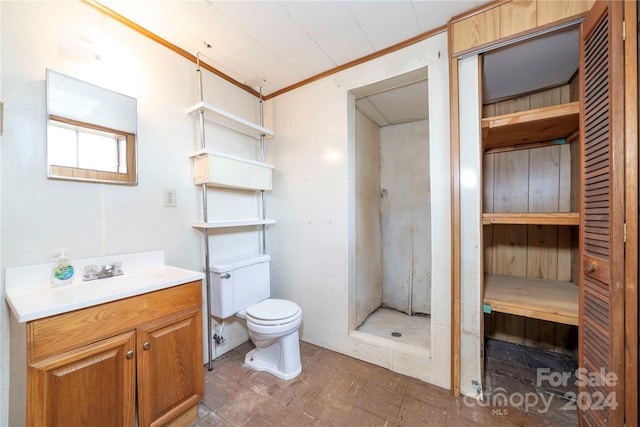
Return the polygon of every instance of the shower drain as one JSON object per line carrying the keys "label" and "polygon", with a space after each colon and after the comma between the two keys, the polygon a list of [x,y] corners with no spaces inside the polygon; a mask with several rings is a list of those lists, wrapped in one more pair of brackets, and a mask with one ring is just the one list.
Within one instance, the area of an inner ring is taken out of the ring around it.
{"label": "shower drain", "polygon": [[393,332],[390,334],[394,337],[400,337],[403,335],[399,332]]}

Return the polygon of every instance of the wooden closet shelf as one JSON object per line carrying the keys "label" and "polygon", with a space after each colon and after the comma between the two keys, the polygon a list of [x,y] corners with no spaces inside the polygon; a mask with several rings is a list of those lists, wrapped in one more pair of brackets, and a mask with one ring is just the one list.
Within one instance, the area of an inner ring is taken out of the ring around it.
{"label": "wooden closet shelf", "polygon": [[537,142],[550,141],[567,137],[579,128],[579,102],[564,104],[486,118],[482,119],[483,148],[485,150],[522,144],[529,144]]}
{"label": "wooden closet shelf", "polygon": [[575,212],[568,212],[564,213],[483,213],[482,218],[483,225],[498,224],[516,224],[539,225],[579,225],[579,214]]}
{"label": "wooden closet shelf", "polygon": [[489,305],[493,311],[517,315],[571,325],[578,325],[578,307],[579,291],[577,286],[571,282],[552,280],[531,279],[521,277],[494,275],[486,274],[484,282],[484,303]]}

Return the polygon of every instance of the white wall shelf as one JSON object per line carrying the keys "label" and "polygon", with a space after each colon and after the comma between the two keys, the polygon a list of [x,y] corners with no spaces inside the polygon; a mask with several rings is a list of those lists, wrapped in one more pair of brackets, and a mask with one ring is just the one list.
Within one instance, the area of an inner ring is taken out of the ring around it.
{"label": "white wall shelf", "polygon": [[242,219],[240,220],[227,220],[203,222],[194,222],[193,225],[194,228],[205,229],[222,228],[237,227],[249,226],[266,225],[277,223],[275,219]]}
{"label": "white wall shelf", "polygon": [[205,119],[212,121],[219,125],[232,130],[257,139],[260,139],[261,135],[267,137],[271,137],[274,135],[273,131],[230,113],[203,101],[189,107],[186,111],[187,114],[195,113],[200,111],[204,111]]}
{"label": "white wall shelf", "polygon": [[[204,241],[205,271],[210,271],[210,234],[208,230],[237,227],[261,227],[261,253],[265,252],[266,226],[276,223],[275,219],[266,218],[265,211],[264,192],[272,190],[272,178],[274,166],[264,162],[266,137],[273,137],[274,132],[262,126],[228,112],[204,101],[202,89],[202,75],[198,64],[197,75],[201,101],[186,109],[186,114],[199,118],[201,149],[189,155],[193,161],[193,179],[195,184],[201,186],[203,210],[202,221],[193,221],[192,226],[202,232]],[[208,217],[208,206],[207,195],[211,187],[238,190],[259,192],[258,202],[261,210],[261,218],[219,220],[210,221]],[[239,134],[243,134],[259,141],[261,152],[261,161],[241,157],[209,149],[205,141],[204,120]],[[213,349],[213,329],[211,323],[211,305],[207,304],[206,318],[207,322],[207,335],[206,340],[208,351],[207,363],[208,369],[212,371]],[[212,285],[210,275],[206,274],[206,300],[210,302],[212,298]],[[260,123],[264,122],[263,102],[260,98]]]}
{"label": "white wall shelf", "polygon": [[272,173],[275,167],[270,164],[240,157],[208,149],[202,149],[195,152],[190,155],[193,159],[193,178],[196,185],[206,184],[207,186],[245,190],[272,190]]}

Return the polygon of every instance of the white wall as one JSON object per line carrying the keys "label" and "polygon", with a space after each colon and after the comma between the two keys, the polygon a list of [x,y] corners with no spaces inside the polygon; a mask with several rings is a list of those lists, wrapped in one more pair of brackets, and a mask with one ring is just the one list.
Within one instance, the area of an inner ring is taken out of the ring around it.
{"label": "white wall", "polygon": [[383,288],[382,302],[386,305],[409,314],[417,312],[427,314],[431,312],[431,237],[430,204],[429,135],[429,120],[422,120],[417,122],[381,127],[380,147],[381,155],[381,187],[384,197],[381,201]]}
{"label": "white wall", "polygon": [[[279,221],[268,233],[272,257],[272,294],[298,302],[303,309],[302,339],[449,388],[450,380],[450,192],[448,62],[446,33],[442,33],[429,39],[283,94],[270,101],[276,138],[269,145],[269,161],[277,166],[269,211]],[[432,352],[409,354],[350,338],[350,333],[355,324],[355,308],[348,305],[355,295],[355,236],[349,232],[355,229],[355,166],[348,161],[354,154],[354,126],[355,106],[350,90],[426,66],[429,72],[430,166],[432,173],[432,247],[440,248],[432,254],[433,275]]]}
{"label": "white wall", "polygon": [[383,284],[382,273],[382,240],[380,218],[380,130],[377,124],[372,121],[359,111],[356,111],[355,152],[356,174],[355,207],[356,239],[356,265],[355,270],[356,290],[356,325],[360,325],[366,317],[381,305]]}
{"label": "white wall", "polygon": [[[4,357],[0,359],[0,425],[8,425],[8,416],[9,400],[8,396],[9,390],[9,362],[8,358]],[[9,354],[9,341],[7,337],[9,336],[9,314],[7,305],[2,302],[4,299],[4,274],[0,273],[0,354],[3,355]],[[0,2],[0,35],[3,34],[2,29],[2,2]],[[0,189],[2,180],[2,154],[0,150]],[[2,193],[0,190],[0,223],[1,225],[2,207]],[[0,70],[2,70],[2,57],[1,40],[0,43]],[[3,101],[2,92],[2,80],[0,77],[0,101]],[[3,144],[3,136],[0,132],[0,148]],[[0,265],[2,265],[2,253],[0,249]],[[2,235],[0,231],[0,248],[2,244]]]}
{"label": "white wall", "polygon": [[[191,222],[202,218],[200,189],[193,184],[188,154],[200,147],[196,132],[196,120],[183,112],[197,101],[195,65],[165,48],[77,1],[0,2],[2,100],[5,104],[4,134],[1,145],[1,245],[2,278],[5,268],[50,262],[52,249],[66,247],[71,257],[80,258],[159,249],[165,250],[167,264],[200,271],[203,265],[202,234],[191,227]],[[139,186],[123,186],[48,180],[46,174],[45,68],[51,69],[138,98],[138,152]],[[205,72],[205,99],[239,116],[258,123],[259,108],[255,97],[217,77]],[[210,217],[246,217],[249,209],[254,217],[257,207],[256,197],[223,191],[210,196]],[[258,250],[258,231],[250,229],[216,234],[212,239],[212,256],[219,257]],[[1,303],[0,314],[2,361],[0,375],[1,384],[0,425],[7,425],[8,356],[7,305]],[[257,143],[230,136],[234,141],[223,143],[217,140],[207,146],[241,155],[255,155]],[[225,328],[228,349],[248,339],[242,324],[235,323]],[[96,60],[91,51],[76,48],[83,45],[82,38],[103,41],[102,60]],[[163,208],[162,189],[176,189],[177,208]],[[215,138],[226,133],[209,128],[209,135]]]}

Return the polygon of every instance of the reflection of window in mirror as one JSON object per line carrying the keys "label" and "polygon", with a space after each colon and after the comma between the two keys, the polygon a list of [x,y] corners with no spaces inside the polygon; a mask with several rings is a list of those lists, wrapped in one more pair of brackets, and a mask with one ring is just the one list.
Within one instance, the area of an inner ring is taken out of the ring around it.
{"label": "reflection of window in mirror", "polygon": [[49,161],[52,174],[63,177],[92,178],[113,181],[117,179],[114,173],[127,175],[127,180],[135,182],[135,175],[130,176],[127,171],[135,171],[135,165],[131,165],[135,155],[135,134],[129,133],[55,116],[50,114],[48,132]]}
{"label": "reflection of window in mirror", "polygon": [[136,162],[136,99],[54,72],[47,69],[47,104],[48,116],[47,142],[48,174],[49,178],[116,183],[133,185],[137,184]]}

